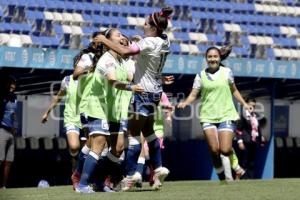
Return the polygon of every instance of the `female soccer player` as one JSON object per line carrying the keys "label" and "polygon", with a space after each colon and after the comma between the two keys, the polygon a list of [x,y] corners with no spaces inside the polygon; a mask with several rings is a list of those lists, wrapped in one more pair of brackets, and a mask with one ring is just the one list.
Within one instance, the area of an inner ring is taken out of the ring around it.
{"label": "female soccer player", "polygon": [[[102,152],[108,140],[108,136],[110,135],[111,128],[119,128],[120,124],[115,127],[108,124],[108,120],[112,119],[116,115],[112,109],[116,106],[113,98],[114,92],[113,94],[112,86],[118,89],[138,92],[142,92],[143,90],[139,85],[132,85],[125,82],[118,81],[116,77],[116,69],[121,67],[124,60],[117,53],[112,50],[109,50],[102,55],[97,64],[96,69],[90,82],[91,86],[89,90],[87,106],[86,115],[88,119],[89,135],[91,139],[91,149],[85,161],[79,185],[76,189],[77,192],[88,193],[94,192],[92,188],[88,184]],[[109,29],[104,32],[103,36],[113,43],[120,44],[123,37],[121,33],[116,29]]]}
{"label": "female soccer player", "polygon": [[[126,154],[126,170],[127,178],[131,180],[131,184],[136,181],[133,176],[136,169],[136,165],[141,149],[140,132],[142,132],[148,142],[149,148],[150,158],[155,169],[155,173],[154,177],[155,181],[153,188],[158,189],[161,187],[162,183],[170,171],[162,166],[161,157],[161,152],[158,138],[156,136],[153,129],[154,119],[153,113],[160,100],[162,89],[162,72],[168,53],[169,53],[170,43],[166,35],[162,32],[167,28],[169,16],[174,10],[170,8],[164,8],[159,12],[155,12],[147,17],[144,26],[144,38],[141,38],[139,42],[135,43],[129,47],[125,47],[116,43],[111,42],[106,38],[102,36],[97,37],[97,41],[102,43],[122,55],[133,55],[137,54],[136,70],[134,76],[134,83],[140,85],[146,91],[141,94],[135,93],[133,102],[134,112],[130,117],[128,124],[129,148]],[[130,188],[130,186],[125,188]]]}
{"label": "female soccer player", "polygon": [[[62,80],[61,87],[57,95],[53,98],[52,102],[47,110],[42,117],[42,123],[46,123],[48,118],[49,113],[51,112],[62,99],[66,95],[64,114],[64,124],[66,131],[68,144],[70,149],[70,153],[74,160],[77,155],[80,148],[80,130],[82,126],[79,115],[76,111],[77,109],[77,88],[78,82],[77,80],[79,76],[94,68],[100,56],[98,55],[99,45],[95,43],[91,43],[88,48],[81,50],[78,55],[74,57],[74,74],[66,77]],[[81,151],[78,156],[78,162],[76,168],[73,173],[71,178],[73,183],[73,189],[75,189],[79,181],[80,175],[82,168],[85,156],[89,151],[89,144],[87,140],[87,144],[81,149]],[[97,32],[93,34],[93,38],[100,34]]]}
{"label": "female soccer player", "polygon": [[233,79],[232,71],[228,68],[221,66],[221,53],[219,49],[215,47],[209,47],[206,52],[206,59],[208,67],[195,77],[193,88],[188,98],[177,106],[179,108],[184,108],[195,100],[200,91],[201,95],[200,120],[204,133],[206,139],[208,143],[212,158],[214,167],[219,176],[220,180],[224,180],[225,178],[224,171],[220,155],[229,156],[232,151],[232,140],[235,127],[234,121],[239,118],[232,99],[232,95],[242,104],[245,109],[250,110],[253,108],[247,104],[236,87]]}

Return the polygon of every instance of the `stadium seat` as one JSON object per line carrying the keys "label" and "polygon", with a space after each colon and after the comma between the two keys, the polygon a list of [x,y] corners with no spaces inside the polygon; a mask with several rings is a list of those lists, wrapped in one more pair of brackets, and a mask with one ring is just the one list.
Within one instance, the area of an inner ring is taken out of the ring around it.
{"label": "stadium seat", "polygon": [[54,21],[57,22],[62,22],[63,21],[63,17],[61,13],[57,12],[53,12],[52,15],[53,13]]}
{"label": "stadium seat", "polygon": [[72,34],[75,35],[83,35],[83,32],[80,26],[77,26],[73,25],[72,27],[71,25]]}
{"label": "stadium seat", "polygon": [[79,26],[80,24],[84,23],[84,21],[82,15],[78,13],[72,13],[73,21],[73,22],[78,23]]}
{"label": "stadium seat", "polygon": [[32,43],[31,37],[28,35],[21,35],[21,38],[22,46],[30,46]]}
{"label": "stadium seat", "polygon": [[197,45],[191,44],[189,44],[189,53],[193,54],[197,54],[196,55],[200,53],[199,49],[198,49]]}
{"label": "stadium seat", "polygon": [[27,139],[29,140],[29,146],[31,150],[38,150],[40,148],[39,144],[39,140],[37,138],[31,137]]}
{"label": "stadium seat", "polygon": [[7,45],[8,42],[10,38],[10,35],[5,33],[0,33],[0,45]]}
{"label": "stadium seat", "polygon": [[274,54],[276,58],[281,58],[283,54],[281,49],[276,48],[272,49],[274,50]]}
{"label": "stadium seat", "polygon": [[196,41],[198,43],[208,43],[208,38],[206,34],[202,33],[198,33],[190,32],[189,34],[190,40]]}
{"label": "stadium seat", "polygon": [[284,142],[282,138],[278,137],[277,136],[275,140],[276,148],[284,148]]}
{"label": "stadium seat", "polygon": [[17,151],[18,150],[25,150],[26,148],[26,142],[24,138],[22,137],[15,137],[15,142]]}
{"label": "stadium seat", "polygon": [[179,54],[181,50],[180,45],[179,45],[175,43],[171,43],[170,48],[171,52],[173,52],[175,54]]}
{"label": "stadium seat", "polygon": [[187,44],[181,43],[180,45],[180,49],[182,50],[179,50],[183,53],[188,54],[190,52],[189,45]]}
{"label": "stadium seat", "polygon": [[20,36],[15,34],[11,34],[9,40],[7,44],[7,46],[14,47],[22,47],[21,37]]}
{"label": "stadium seat", "polygon": [[70,24],[74,21],[73,18],[72,14],[64,12],[63,14],[62,12],[62,22],[66,24]]}
{"label": "stadium seat", "polygon": [[73,33],[72,30],[71,26],[67,25],[62,25],[62,29],[65,35],[66,34],[72,34]]}
{"label": "stadium seat", "polygon": [[129,17],[131,16],[127,17],[127,20],[129,25],[133,25],[134,26],[138,24],[137,18],[135,17]]}
{"label": "stadium seat", "polygon": [[67,149],[67,143],[65,138],[59,137],[57,138],[55,138],[55,139],[57,143],[57,147],[59,150],[63,150]]}
{"label": "stadium seat", "polygon": [[47,138],[42,138],[43,142],[44,149],[47,150],[53,150],[53,142],[52,138],[45,137]]}

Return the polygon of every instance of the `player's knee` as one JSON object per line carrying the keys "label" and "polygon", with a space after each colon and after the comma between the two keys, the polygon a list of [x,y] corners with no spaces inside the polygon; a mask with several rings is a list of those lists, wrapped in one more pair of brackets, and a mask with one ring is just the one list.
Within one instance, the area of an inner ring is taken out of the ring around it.
{"label": "player's knee", "polygon": [[232,148],[230,147],[224,147],[226,148],[221,148],[220,151],[220,153],[224,155],[225,156],[229,156],[231,154]]}
{"label": "player's knee", "polygon": [[220,149],[216,146],[214,146],[210,148],[210,151],[212,155],[217,156],[220,154]]}
{"label": "player's knee", "polygon": [[79,152],[79,148],[71,148],[71,146],[69,150],[71,155],[72,156],[74,157],[77,156]]}
{"label": "player's knee", "polygon": [[73,142],[69,142],[69,147],[70,151],[79,151],[80,147],[80,143],[76,141],[71,141]]}

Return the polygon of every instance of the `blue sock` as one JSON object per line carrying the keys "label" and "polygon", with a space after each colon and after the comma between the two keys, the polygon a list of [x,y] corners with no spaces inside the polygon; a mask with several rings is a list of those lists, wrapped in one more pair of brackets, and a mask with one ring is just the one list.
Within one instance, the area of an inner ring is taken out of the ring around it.
{"label": "blue sock", "polygon": [[140,154],[141,150],[141,144],[130,145],[129,143],[129,146],[126,152],[126,153],[125,165],[126,175],[132,176],[135,172],[137,168],[137,164],[138,158]]}
{"label": "blue sock", "polygon": [[98,159],[99,161],[99,156],[93,152],[91,151],[90,151],[84,163],[83,169],[80,180],[80,184],[83,185],[88,185],[88,181],[89,182],[92,175],[97,165]]}
{"label": "blue sock", "polygon": [[80,175],[82,172],[83,166],[86,158],[88,154],[90,149],[86,146],[84,146],[80,152],[78,156],[78,159],[76,169],[76,173],[77,171]]}
{"label": "blue sock", "polygon": [[137,167],[136,171],[140,173],[142,176],[143,174],[145,162],[145,158],[143,157],[139,157],[138,160]]}
{"label": "blue sock", "polygon": [[90,182],[96,185],[97,190],[102,190],[104,181],[107,176],[108,172],[107,161],[108,160],[106,156],[104,157],[100,157],[95,168],[94,173],[93,172],[90,178]]}
{"label": "blue sock", "polygon": [[[150,142],[148,142],[149,152],[150,159],[152,166],[153,164],[154,169],[158,169],[157,168],[162,166],[161,153],[160,145],[159,140],[160,139],[156,138]],[[150,137],[152,137],[151,135]]]}

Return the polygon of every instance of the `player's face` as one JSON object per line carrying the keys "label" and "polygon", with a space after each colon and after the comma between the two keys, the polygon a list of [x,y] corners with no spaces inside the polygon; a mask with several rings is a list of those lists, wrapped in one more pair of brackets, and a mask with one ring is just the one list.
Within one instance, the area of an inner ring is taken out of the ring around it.
{"label": "player's face", "polygon": [[122,44],[120,45],[129,46],[129,42],[127,38],[122,35],[122,38],[120,43]]}
{"label": "player's face", "polygon": [[211,49],[207,54],[206,58],[209,68],[215,69],[219,67],[220,61],[220,56],[219,52],[215,49]]}
{"label": "player's face", "polygon": [[150,17],[149,17],[145,20],[144,27],[144,33],[145,35],[147,31],[148,32],[151,28],[152,27],[150,23]]}
{"label": "player's face", "polygon": [[112,31],[111,35],[109,39],[110,40],[117,43],[121,44],[121,40],[124,38],[119,30],[116,29],[112,30]]}

